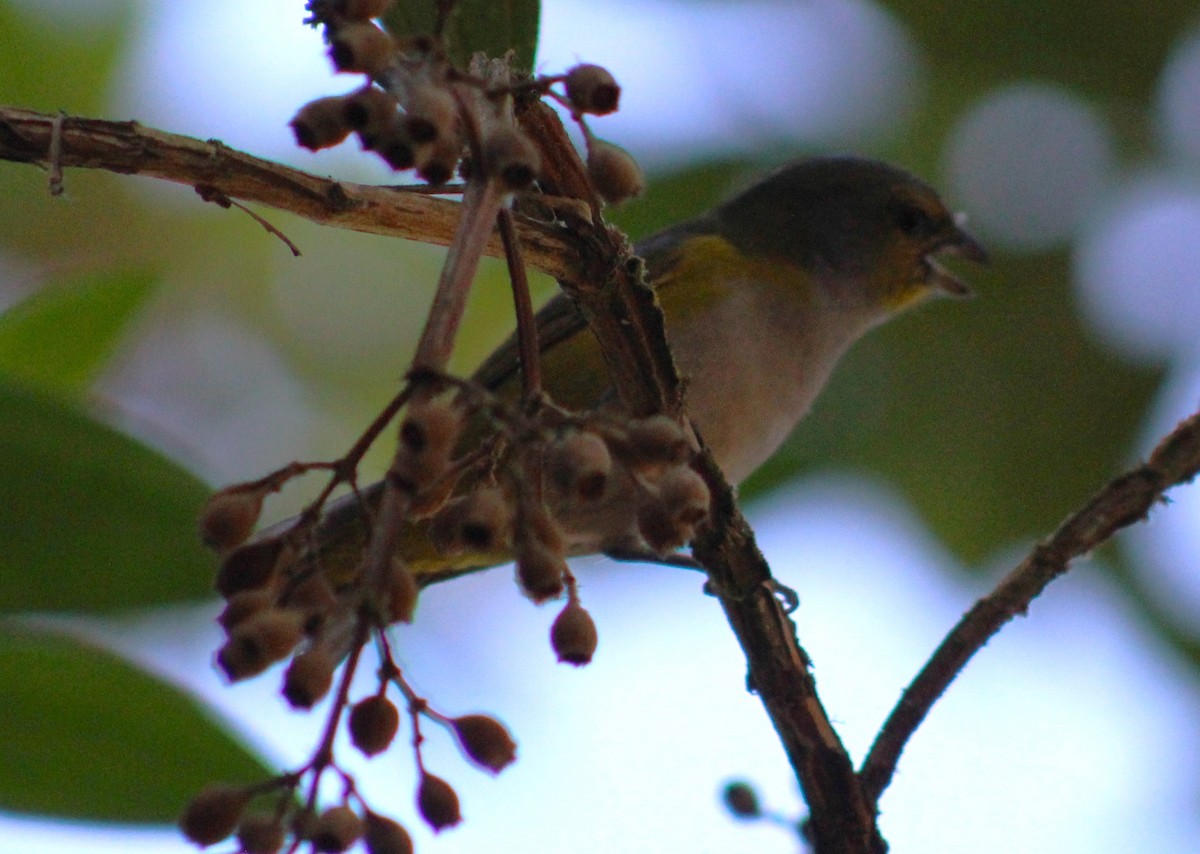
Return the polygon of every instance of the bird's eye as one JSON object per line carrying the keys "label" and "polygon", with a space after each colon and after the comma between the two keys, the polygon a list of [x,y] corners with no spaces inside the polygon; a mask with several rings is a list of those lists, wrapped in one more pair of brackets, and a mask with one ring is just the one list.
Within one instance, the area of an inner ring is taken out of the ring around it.
{"label": "bird's eye", "polygon": [[923,237],[933,234],[936,230],[936,224],[931,216],[922,208],[909,204],[896,204],[892,210],[893,219],[898,229],[905,234],[914,237]]}

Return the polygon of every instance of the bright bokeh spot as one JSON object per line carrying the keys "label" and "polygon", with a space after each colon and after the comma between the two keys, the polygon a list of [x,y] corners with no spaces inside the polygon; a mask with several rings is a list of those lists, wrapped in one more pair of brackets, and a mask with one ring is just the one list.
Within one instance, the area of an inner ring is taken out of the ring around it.
{"label": "bright bokeh spot", "polygon": [[1163,140],[1168,150],[1193,164],[1200,164],[1200,30],[1195,30],[1182,39],[1169,58],[1160,80],[1158,96],[1158,123]]}
{"label": "bright bokeh spot", "polygon": [[1083,237],[1075,257],[1076,277],[1085,314],[1095,327],[1127,353],[1142,360],[1164,360],[1174,357],[1200,357],[1200,337],[1197,333],[1196,318],[1200,316],[1200,186],[1189,187],[1168,176],[1147,176],[1136,180],[1119,195]]}
{"label": "bright bokeh spot", "polygon": [[1039,251],[1061,245],[1074,235],[1114,176],[1114,157],[1108,131],[1096,112],[1082,100],[1060,87],[1024,82],[995,91],[965,113],[951,133],[946,152],[946,170],[952,195],[972,214],[972,226],[994,245],[1018,251]]}

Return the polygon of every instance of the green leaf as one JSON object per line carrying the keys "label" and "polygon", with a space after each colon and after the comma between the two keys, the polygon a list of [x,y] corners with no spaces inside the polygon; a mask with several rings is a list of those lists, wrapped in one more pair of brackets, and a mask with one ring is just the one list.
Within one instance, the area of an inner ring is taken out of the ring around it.
{"label": "green leaf", "polygon": [[77,819],[132,822],[173,822],[187,800],[208,782],[253,783],[271,773],[184,694],[107,652],[59,633],[9,626],[0,633],[0,707],[3,711],[5,761],[0,764],[0,809]]}
{"label": "green leaf", "polygon": [[107,12],[104,16],[84,13],[87,23],[81,26],[63,26],[54,12],[48,13],[23,4],[0,3],[0,75],[0,92],[5,103],[46,111],[62,109],[74,114],[88,114],[103,108],[109,95],[111,75],[117,67],[126,40],[134,33],[134,3],[105,4]]}
{"label": "green leaf", "polygon": [[198,545],[194,519],[209,490],[193,476],[137,442],[97,423],[65,402],[0,383],[0,482],[6,487],[0,513],[0,610],[99,611],[195,599],[210,592],[213,563]]}
{"label": "green leaf", "polygon": [[[537,45],[540,9],[539,0],[463,0],[454,4],[445,28],[444,41],[448,54],[455,63],[464,68],[474,52],[482,52],[491,57],[502,57],[510,48],[516,52],[515,68],[528,71],[532,68]],[[398,38],[429,35],[435,30],[437,4],[434,0],[397,0],[381,18],[387,30]]]}
{"label": "green leaf", "polygon": [[69,393],[81,393],[107,361],[127,323],[145,303],[156,283],[154,277],[144,272],[107,272],[97,275],[90,275],[69,284],[39,291],[0,315],[0,374],[48,390]]}
{"label": "green leaf", "polygon": [[1025,0],[995,0],[985,3],[957,4],[952,11],[940,0],[883,0],[882,4],[913,31],[938,76],[968,75],[986,86],[1032,78],[1055,81],[1097,96],[1143,102],[1153,93],[1164,56],[1177,38],[1195,21],[1196,7],[1192,0],[1144,0],[1138,3],[1097,3],[1092,0],[1058,0],[1034,4]]}

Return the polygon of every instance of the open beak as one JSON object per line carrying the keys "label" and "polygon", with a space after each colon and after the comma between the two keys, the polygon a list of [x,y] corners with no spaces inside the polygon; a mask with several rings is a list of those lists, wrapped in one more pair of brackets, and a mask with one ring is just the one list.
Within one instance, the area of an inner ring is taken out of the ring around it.
{"label": "open beak", "polygon": [[962,298],[973,296],[973,291],[958,277],[939,263],[937,256],[944,255],[963,258],[984,265],[989,263],[988,253],[975,237],[965,230],[960,215],[951,230],[933,246],[924,259],[928,272],[926,281],[928,285],[952,296]]}

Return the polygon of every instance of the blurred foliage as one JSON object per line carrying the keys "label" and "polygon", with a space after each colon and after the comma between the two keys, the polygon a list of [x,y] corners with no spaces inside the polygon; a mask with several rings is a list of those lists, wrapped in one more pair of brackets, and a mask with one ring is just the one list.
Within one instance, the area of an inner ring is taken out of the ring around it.
{"label": "blurred foliage", "polygon": [[[491,57],[501,57],[510,49],[515,51],[516,67],[531,70],[536,50],[540,11],[539,0],[458,0],[448,17],[443,35],[448,54],[464,67],[474,52],[482,52]],[[435,4],[429,0],[397,0],[382,18],[385,27],[394,35],[401,37],[428,35],[433,32],[436,19]]]}
{"label": "blurred foliage", "polygon": [[[67,200],[49,201],[43,174],[31,166],[0,163],[0,253],[40,272],[67,267],[84,272],[0,317],[0,476],[11,498],[0,512],[0,609],[87,612],[191,600],[207,595],[212,564],[195,545],[193,514],[205,492],[194,476],[98,421],[83,390],[148,297],[179,306],[215,304],[239,313],[276,342],[327,413],[365,422],[404,367],[399,357],[336,373],[318,346],[285,345],[290,330],[271,291],[277,245],[246,217],[212,210],[177,188],[132,192],[128,178],[69,171]],[[971,303],[934,303],[888,326],[856,347],[811,416],[773,462],[742,490],[751,497],[801,472],[836,466],[864,470],[897,486],[943,540],[969,565],[1048,530],[1126,463],[1160,372],[1123,363],[1088,333],[1074,310],[1066,247],[1053,255],[997,257],[990,271],[963,270],[981,296]],[[92,648],[60,635],[11,629],[0,637],[5,738],[15,760],[0,764],[0,806],[92,818],[167,820],[189,794],[214,775],[236,780],[258,776],[255,762],[181,695]],[[1064,83],[1123,120],[1126,138],[1146,138],[1144,113],[1171,42],[1196,18],[1195,4],[1158,0],[1142,4],[1005,0],[956,5],[880,0],[913,33],[926,58],[929,86],[919,111],[874,152],[936,179],[942,141],[957,113],[995,86],[1032,77]],[[89,27],[55,27],[47,15],[0,1],[0,100],[22,106],[103,115],[106,92],[131,28],[133,4]],[[635,238],[703,209],[756,171],[754,162],[722,162],[652,178],[648,194],[613,215]],[[497,53],[514,44],[524,62],[534,56],[538,2],[462,2],[449,32],[457,50]],[[506,284],[494,265],[486,269],[466,320],[460,368],[477,361],[511,326]],[[357,261],[355,288],[396,288],[394,244],[328,232],[320,242],[300,240],[307,254],[344,253]],[[403,0],[388,19],[393,32],[427,30],[432,2]],[[1191,636],[1167,625],[1164,630],[1177,648],[1187,648]],[[402,282],[410,310],[423,283]],[[161,275],[157,291],[145,275],[128,269],[154,269]],[[151,201],[173,194],[190,204],[170,206]],[[775,162],[790,153],[776,150],[763,157]]]}
{"label": "blurred foliage", "polygon": [[83,393],[109,359],[132,314],[146,302],[156,282],[150,275],[141,273],[109,273],[105,272],[65,287],[49,287],[39,291],[0,316],[0,374],[60,393]]}
{"label": "blurred foliage", "polygon": [[172,822],[183,805],[206,781],[256,782],[270,773],[181,693],[112,654],[70,636],[32,628],[10,626],[0,630],[0,706],[3,710],[5,761],[0,768],[0,802],[7,809],[54,816],[103,821]]}

